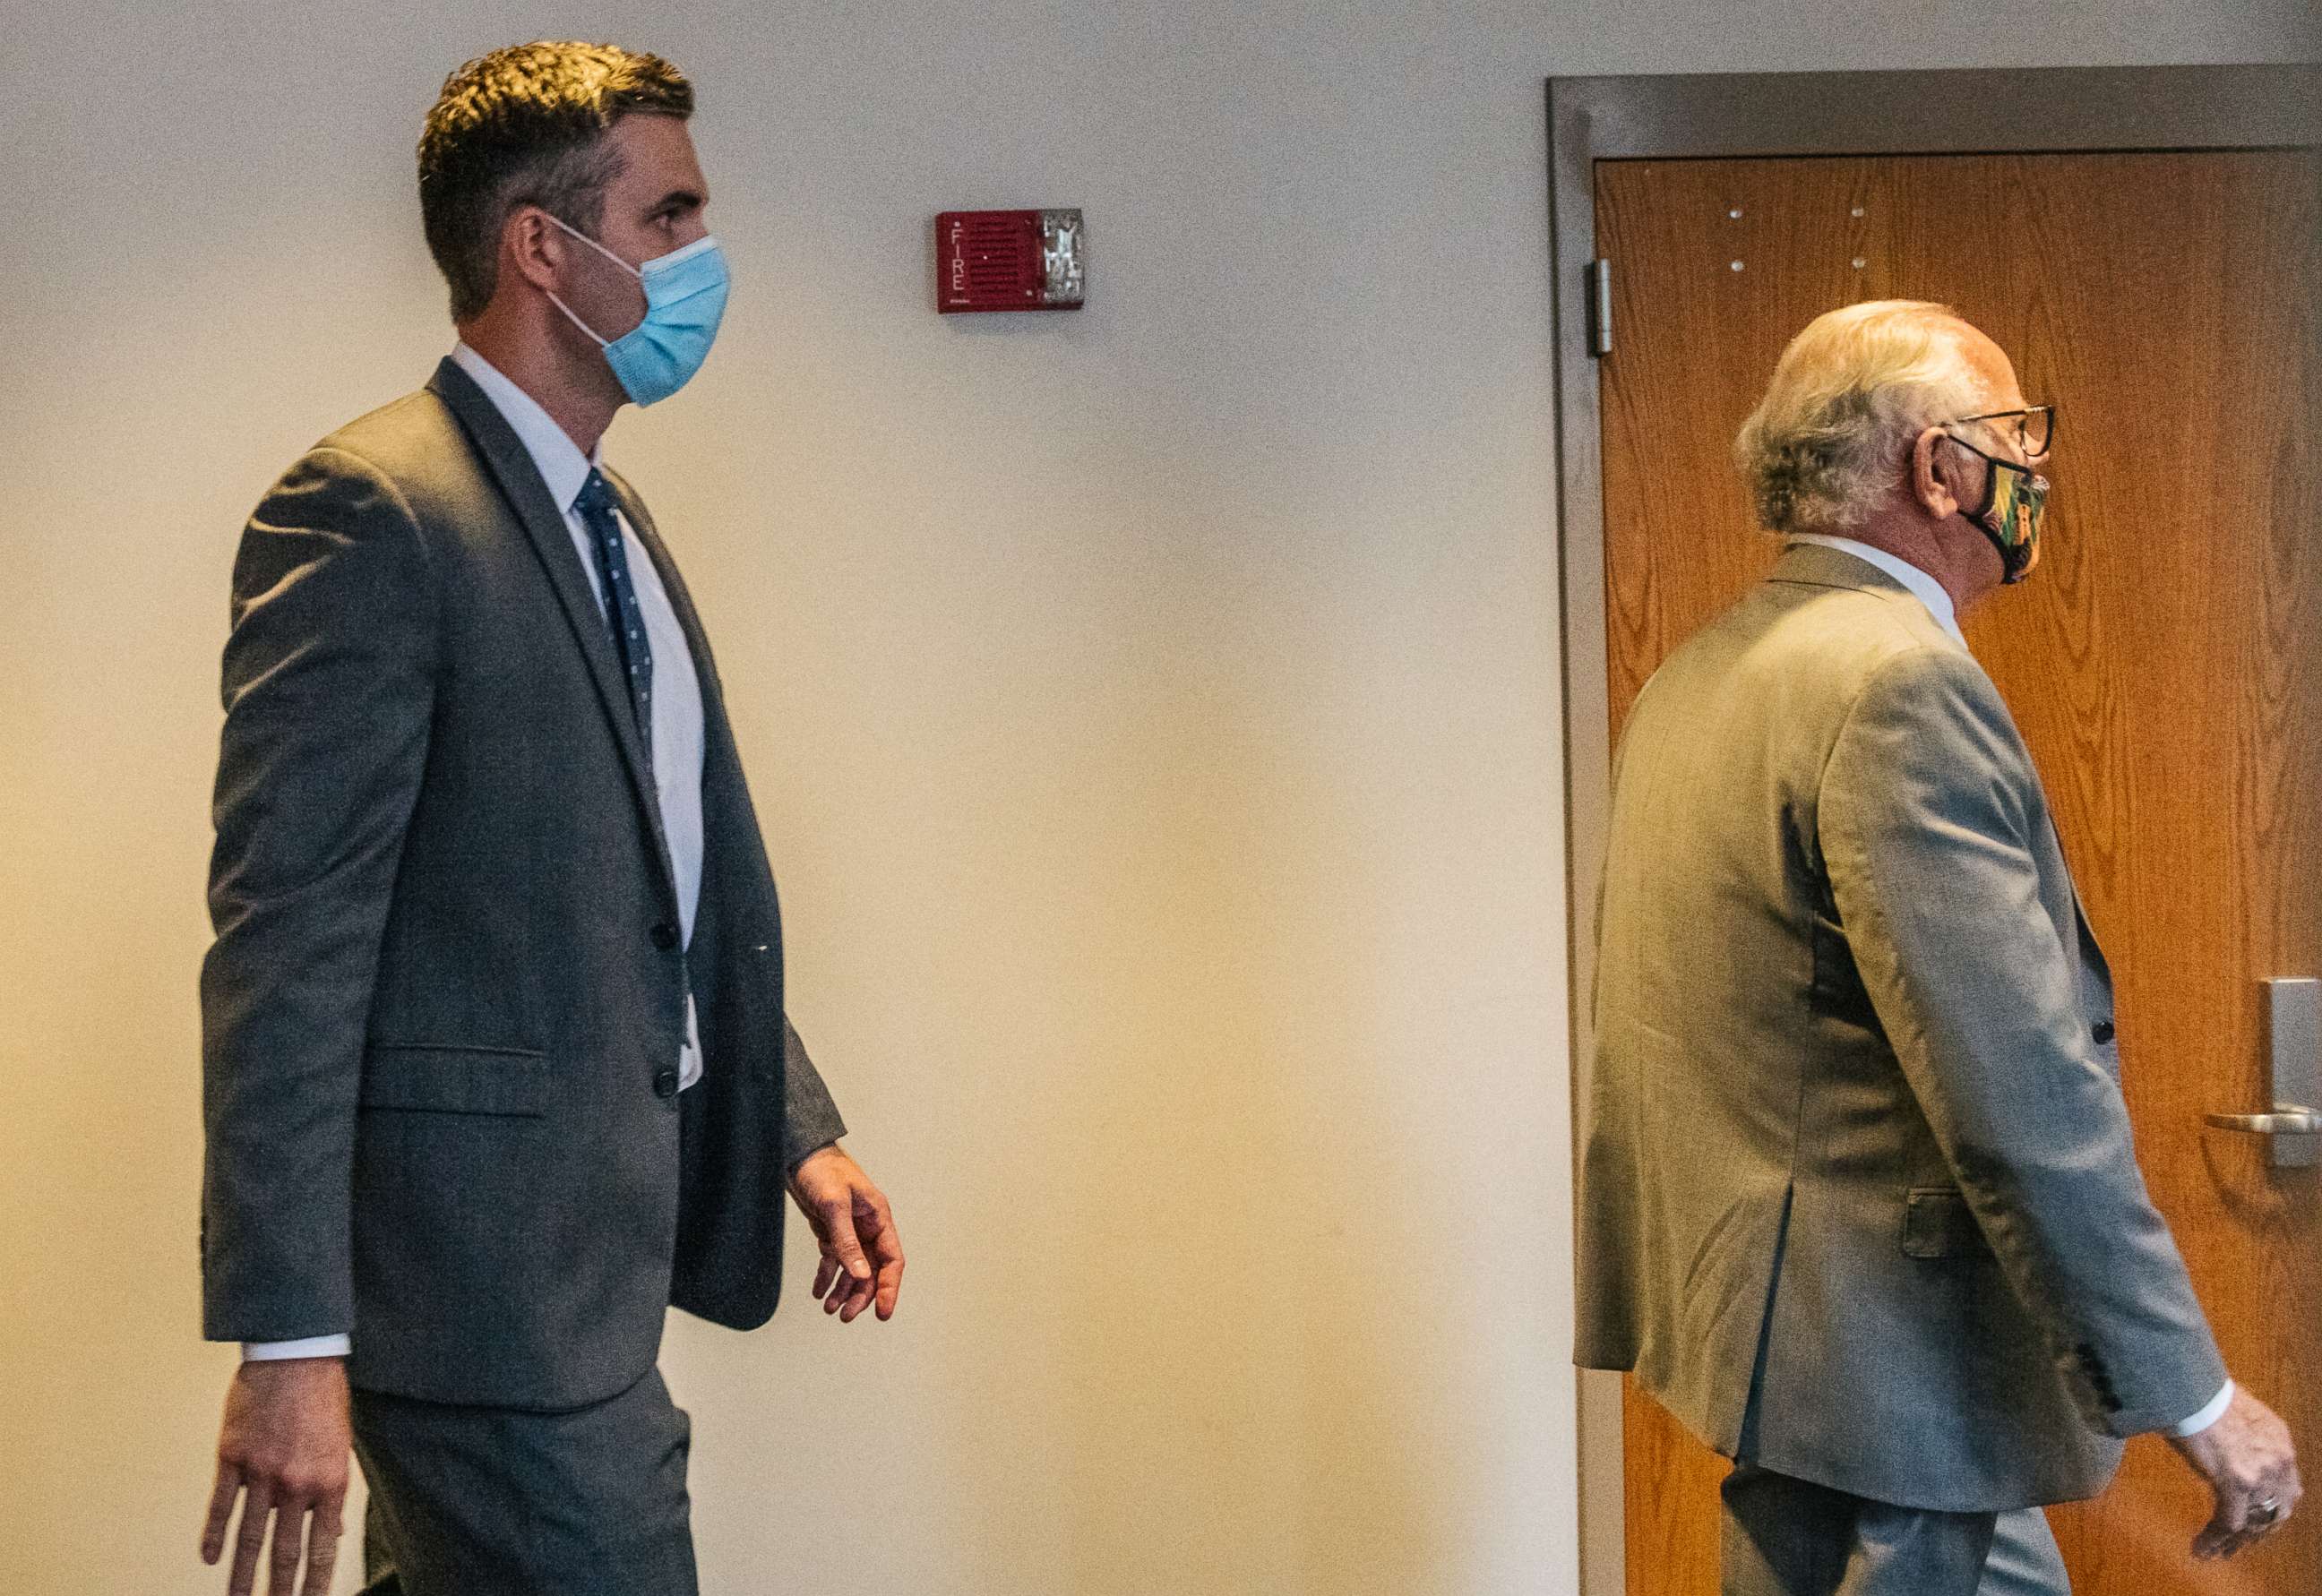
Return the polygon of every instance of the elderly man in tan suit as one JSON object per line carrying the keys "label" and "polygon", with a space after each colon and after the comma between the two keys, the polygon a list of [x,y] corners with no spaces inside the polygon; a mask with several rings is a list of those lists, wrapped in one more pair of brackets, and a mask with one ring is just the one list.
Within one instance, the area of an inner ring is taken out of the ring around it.
{"label": "elderly man in tan suit", "polygon": [[1735,1466],[1725,1485],[1723,1554],[1728,1596],[1961,1596],[2069,1588],[2039,1506],[2101,1491],[2129,1435],[2163,1431],[2214,1487],[2216,1511],[2194,1551],[2230,1555],[2290,1516],[2300,1491],[2290,1437],[2274,1414],[2229,1380],[2167,1227],[2146,1197],[2118,1084],[2109,972],[2079,905],[2034,766],[2002,701],[1958,634],[1955,614],[2035,565],[2053,411],[2027,405],[2004,352],[1941,306],[1886,301],[1826,314],[1791,343],[1736,448],[1765,524],[1789,541],[1769,579],[1675,651],[1641,693],[1619,750],[1599,942],[1594,1083],[1584,1113],[1577,1361],[1626,1371]]}

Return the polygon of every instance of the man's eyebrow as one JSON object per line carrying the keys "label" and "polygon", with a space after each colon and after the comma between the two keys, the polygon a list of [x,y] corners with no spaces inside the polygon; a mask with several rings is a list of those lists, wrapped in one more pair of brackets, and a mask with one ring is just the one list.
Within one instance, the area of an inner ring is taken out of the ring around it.
{"label": "man's eyebrow", "polygon": [[672,207],[681,210],[698,210],[706,204],[705,196],[693,189],[677,188],[667,193],[651,207],[649,214],[655,214]]}

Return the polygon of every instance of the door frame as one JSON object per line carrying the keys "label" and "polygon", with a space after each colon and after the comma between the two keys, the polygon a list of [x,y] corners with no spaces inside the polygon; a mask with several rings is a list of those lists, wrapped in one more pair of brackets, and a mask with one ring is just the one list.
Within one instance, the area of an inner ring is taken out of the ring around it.
{"label": "door frame", "polygon": [[[1595,252],[1594,166],[1597,160],[2322,148],[2322,65],[2004,69],[1556,78],[1546,84],[1560,562],[1571,1071],[1574,1181],[1580,1170],[1577,1140],[1594,1056],[1588,1002],[1595,974],[1593,926],[1610,808],[1609,686],[1605,635],[1600,406],[1589,281]],[[1577,1370],[1581,1596],[1623,1596],[1626,1589],[1622,1381],[1617,1374]],[[1622,329],[1612,326],[1611,349],[1617,357]]]}

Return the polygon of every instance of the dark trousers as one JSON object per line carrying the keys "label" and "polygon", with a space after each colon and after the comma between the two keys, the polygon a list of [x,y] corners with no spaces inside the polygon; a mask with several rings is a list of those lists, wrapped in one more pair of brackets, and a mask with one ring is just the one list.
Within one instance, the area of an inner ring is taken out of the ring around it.
{"label": "dark trousers", "polygon": [[2069,1580],[2043,1515],[2035,1508],[2001,1514],[1940,1512],[1875,1501],[1747,1464],[1739,1464],[1723,1483],[1721,1555],[1723,1596],[2069,1596]]}
{"label": "dark trousers", "polygon": [[364,1535],[365,1596],[698,1596],[686,1479],[690,1423],[654,1370],[620,1395],[582,1409],[551,1414],[436,1404],[357,1391],[352,1393],[354,1446],[370,1492]]}

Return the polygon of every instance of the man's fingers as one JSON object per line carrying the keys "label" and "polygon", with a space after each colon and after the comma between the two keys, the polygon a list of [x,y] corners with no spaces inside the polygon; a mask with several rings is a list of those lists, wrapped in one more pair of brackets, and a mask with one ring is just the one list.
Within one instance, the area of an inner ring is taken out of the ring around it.
{"label": "man's fingers", "polygon": [[331,1503],[317,1509],[309,1527],[305,1581],[301,1589],[304,1596],[328,1596],[332,1586],[342,1525],[338,1505]]}
{"label": "man's fingers", "polygon": [[306,1576],[303,1588],[303,1596],[328,1596],[334,1582],[338,1544],[335,1538],[321,1539],[310,1548]]}
{"label": "man's fingers", "polygon": [[[2251,1544],[2272,1533],[2293,1515],[2302,1492],[2293,1464],[2287,1477],[2253,1491],[2246,1500],[2239,1540],[2242,1546]],[[2261,1510],[2260,1503],[2269,1510]]]}
{"label": "man's fingers", "polygon": [[839,1315],[843,1323],[854,1316],[846,1309],[871,1272],[855,1230],[849,1203],[842,1197],[823,1206],[824,1268],[831,1272],[833,1283],[822,1299],[825,1313]]}
{"label": "man's fingers", "polygon": [[872,1252],[876,1261],[876,1272],[873,1291],[878,1318],[882,1321],[891,1318],[898,1300],[905,1263],[899,1235],[891,1218],[882,1213],[882,1226],[872,1239]]}
{"label": "man's fingers", "polygon": [[[2207,1559],[2232,1558],[2269,1534],[2290,1516],[2298,1494],[2295,1483],[2275,1488],[2230,1488],[2219,1491],[2215,1515],[2197,1537],[2193,1548],[2195,1556]],[[2275,1510],[2271,1518],[2257,1512],[2258,1503],[2271,1501]]]}
{"label": "man's fingers", "polygon": [[857,1218],[861,1227],[860,1233],[873,1263],[873,1278],[864,1282],[870,1306],[875,1303],[878,1318],[882,1321],[891,1317],[898,1295],[904,1262],[900,1235],[886,1199],[874,1190],[859,1195]]}
{"label": "man's fingers", "polygon": [[822,1254],[814,1280],[814,1292],[827,1312],[846,1324],[874,1307],[882,1320],[892,1315],[899,1292],[903,1262],[900,1239],[887,1199],[857,1172],[821,1167],[804,1179],[794,1177],[792,1190],[811,1218]]}
{"label": "man's fingers", "polygon": [[857,1214],[858,1231],[870,1253],[882,1264],[891,1259],[900,1263],[902,1257],[900,1233],[885,1199],[874,1193],[869,1201]]}
{"label": "man's fingers", "polygon": [[850,1205],[843,1199],[830,1203],[825,1210],[828,1248],[851,1278],[858,1281],[870,1279],[872,1272],[857,1236]]}
{"label": "man's fingers", "polygon": [[263,1480],[251,1482],[245,1492],[234,1558],[229,1582],[230,1596],[252,1596],[256,1572],[264,1544],[272,1506],[270,1488]]}
{"label": "man's fingers", "polygon": [[867,1305],[875,1285],[873,1280],[860,1279],[850,1275],[843,1279],[838,1289],[834,1290],[831,1299],[841,1323],[850,1323]]}
{"label": "man's fingers", "polygon": [[308,1516],[305,1504],[295,1499],[288,1499],[277,1504],[268,1586],[269,1596],[296,1596],[296,1586],[304,1551],[303,1537]]}
{"label": "man's fingers", "polygon": [[2201,1558],[2232,1557],[2265,1537],[2295,1512],[2302,1491],[2293,1442],[2279,1418],[2244,1388],[2235,1387],[2226,1411],[2210,1427],[2174,1444],[2213,1490],[2215,1507],[2212,1518],[2193,1540],[2193,1554]]}
{"label": "man's fingers", "polygon": [[234,1501],[242,1485],[241,1471],[234,1465],[221,1459],[201,1542],[201,1556],[206,1564],[215,1564],[222,1554]]}
{"label": "man's fingers", "polygon": [[[851,1278],[847,1282],[847,1300],[840,1314],[842,1323],[849,1323],[873,1305],[879,1287],[879,1270],[883,1264],[869,1264],[873,1272],[861,1278]],[[881,1233],[866,1227],[860,1235],[873,1259],[882,1258]]]}
{"label": "man's fingers", "polygon": [[2238,1549],[2240,1542],[2238,1509],[2233,1500],[2220,1496],[2215,1514],[2196,1537],[2192,1549],[2196,1558],[2211,1559],[2229,1557]]}

